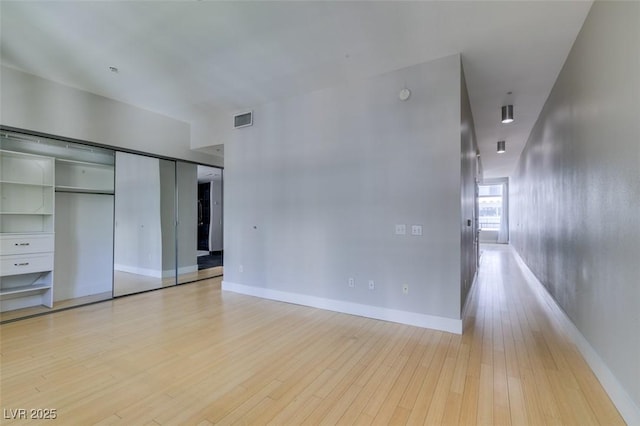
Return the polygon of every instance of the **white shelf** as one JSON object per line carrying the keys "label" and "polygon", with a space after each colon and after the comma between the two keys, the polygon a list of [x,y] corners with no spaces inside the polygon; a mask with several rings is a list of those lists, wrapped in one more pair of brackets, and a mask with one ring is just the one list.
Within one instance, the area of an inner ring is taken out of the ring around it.
{"label": "white shelf", "polygon": [[35,236],[50,235],[54,235],[54,233],[52,232],[48,232],[44,233],[41,231],[34,231],[30,232],[4,232],[0,233],[2,237],[8,237],[26,235]]}
{"label": "white shelf", "polygon": [[67,163],[75,165],[81,165],[93,167],[98,168],[102,168],[110,170],[114,169],[113,168],[113,164],[104,164],[85,161],[74,160],[58,158],[56,161],[58,163]]}
{"label": "white shelf", "polygon": [[[54,213],[53,175],[53,171],[49,172],[51,180],[43,182],[33,181],[29,181],[29,176],[19,176],[18,171],[15,166],[10,160],[18,157],[14,155],[6,157],[5,152],[0,152],[2,155],[1,161],[3,169],[2,172],[3,178],[0,182],[0,213],[5,214],[30,214],[49,215]],[[45,170],[49,164],[53,168],[53,159],[48,159],[48,164],[43,157],[38,157],[37,161],[39,165],[38,169]],[[33,167],[29,167],[26,162],[20,166],[23,167],[25,174],[29,173],[33,171]],[[11,180],[5,177],[6,174],[11,174]],[[5,173],[5,167],[10,171]],[[44,180],[42,177],[35,180]]]}
{"label": "white shelf", "polygon": [[[9,211],[5,212],[0,210],[0,214],[5,215],[23,215],[44,216],[48,216],[53,215],[53,212],[27,212]],[[33,231],[36,232],[40,232],[38,231]]]}
{"label": "white shelf", "polygon": [[29,285],[17,287],[10,288],[5,290],[0,290],[0,300],[5,299],[13,298],[24,294],[37,292],[41,292],[49,290],[52,288],[50,285],[40,284],[33,285]]}
{"label": "white shelf", "polygon": [[4,180],[0,180],[0,184],[15,185],[29,186],[38,187],[48,188],[53,187],[53,184],[30,183],[26,182],[12,181]]}
{"label": "white shelf", "polygon": [[36,155],[10,151],[0,150],[0,181],[48,186],[52,186],[54,181],[54,163],[53,158]]}
{"label": "white shelf", "polygon": [[55,168],[56,186],[56,191],[63,192],[110,194],[114,193],[114,165],[62,159],[57,159]]}
{"label": "white shelf", "polygon": [[114,194],[114,188],[106,188],[104,189],[88,187],[61,186],[56,186],[55,188],[56,192],[66,192],[79,193],[102,194]]}

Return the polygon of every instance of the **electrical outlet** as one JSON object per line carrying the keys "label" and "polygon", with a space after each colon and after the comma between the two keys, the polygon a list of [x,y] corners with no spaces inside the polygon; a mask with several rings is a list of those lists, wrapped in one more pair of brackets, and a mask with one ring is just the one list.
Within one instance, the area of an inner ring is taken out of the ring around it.
{"label": "electrical outlet", "polygon": [[348,281],[348,285],[350,288],[354,288],[355,286],[355,282],[354,278],[349,278]]}
{"label": "electrical outlet", "polygon": [[405,235],[406,233],[406,225],[402,224],[396,224],[395,227],[395,234],[398,235]]}
{"label": "electrical outlet", "polygon": [[411,234],[414,236],[422,236],[422,234],[423,230],[422,225],[412,225],[411,230]]}
{"label": "electrical outlet", "polygon": [[375,289],[375,285],[373,280],[369,280],[368,286],[369,290],[373,290]]}
{"label": "electrical outlet", "polygon": [[244,269],[242,264],[240,264],[239,267],[239,272],[242,273]]}
{"label": "electrical outlet", "polygon": [[404,284],[402,288],[402,291],[404,295],[408,295],[409,291],[409,287],[408,284]]}

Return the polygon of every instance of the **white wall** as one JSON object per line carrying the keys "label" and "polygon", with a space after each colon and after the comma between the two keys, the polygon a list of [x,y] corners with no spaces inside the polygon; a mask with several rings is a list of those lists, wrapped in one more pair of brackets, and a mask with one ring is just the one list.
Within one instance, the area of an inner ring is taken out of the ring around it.
{"label": "white wall", "polygon": [[[225,232],[225,288],[313,304],[406,322],[461,331],[461,78],[460,55],[455,55],[369,79],[255,107],[254,126],[235,130],[225,148],[224,228]],[[395,224],[422,225],[424,236],[394,235]],[[398,92],[406,85],[413,93],[407,102],[398,100]],[[348,288],[348,277],[355,277],[355,288]],[[375,280],[375,291],[368,290],[368,280]],[[402,295],[403,284],[409,285],[409,295]]]}
{"label": "white wall", "polygon": [[[640,2],[595,2],[531,134],[511,182],[511,242],[534,273],[570,318],[596,354],[591,360],[601,360],[606,368],[599,368],[600,362],[592,362],[595,372],[610,370],[614,379],[603,373],[599,377],[629,424],[640,424],[640,77]],[[616,381],[621,385],[622,391],[610,385]],[[625,393],[630,403],[624,404]]]}
{"label": "white wall", "polygon": [[[13,69],[2,66],[0,70],[0,85],[2,89],[0,104],[0,124],[7,126],[121,148],[213,165],[222,166],[222,158],[191,150],[191,130],[189,124],[172,118],[64,85]],[[206,128],[198,133],[200,138],[206,138]]]}

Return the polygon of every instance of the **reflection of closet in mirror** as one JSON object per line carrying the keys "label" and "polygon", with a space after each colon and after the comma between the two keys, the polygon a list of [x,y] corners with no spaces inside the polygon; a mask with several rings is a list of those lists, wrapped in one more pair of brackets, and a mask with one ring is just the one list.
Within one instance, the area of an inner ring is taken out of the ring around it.
{"label": "reflection of closet in mirror", "polygon": [[176,195],[175,162],[151,157],[121,152],[116,153],[116,183],[114,269],[114,297],[174,285],[176,281],[176,251],[175,218]]}

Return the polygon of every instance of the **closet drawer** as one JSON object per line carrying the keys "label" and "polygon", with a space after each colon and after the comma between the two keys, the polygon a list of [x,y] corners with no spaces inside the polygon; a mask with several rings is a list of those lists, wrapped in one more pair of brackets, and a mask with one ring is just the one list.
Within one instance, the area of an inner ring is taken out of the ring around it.
{"label": "closet drawer", "polygon": [[54,260],[53,253],[40,253],[42,254],[20,255],[4,256],[0,257],[0,276],[14,275],[48,271],[53,270]]}
{"label": "closet drawer", "polygon": [[41,235],[21,235],[18,234],[14,235],[6,235],[0,236],[0,255],[8,255],[34,253],[53,252],[54,250],[54,238],[53,234]]}

